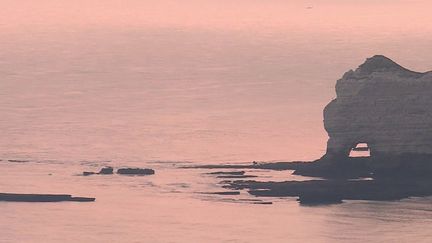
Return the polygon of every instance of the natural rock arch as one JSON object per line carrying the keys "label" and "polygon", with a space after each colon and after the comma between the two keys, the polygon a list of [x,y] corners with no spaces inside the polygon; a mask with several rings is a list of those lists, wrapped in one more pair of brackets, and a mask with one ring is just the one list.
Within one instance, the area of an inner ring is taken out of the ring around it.
{"label": "natural rock arch", "polygon": [[336,90],[337,98],[331,101],[324,109],[324,125],[329,137],[325,158],[348,158],[351,147],[360,142],[366,142],[370,147],[371,157],[380,157],[412,155],[432,156],[432,72],[421,73],[411,71],[402,67],[386,57],[378,55],[368,59],[354,71],[350,70],[336,83]]}
{"label": "natural rock arch", "polygon": [[350,147],[349,157],[370,157],[371,155],[371,148],[368,142],[359,142]]}

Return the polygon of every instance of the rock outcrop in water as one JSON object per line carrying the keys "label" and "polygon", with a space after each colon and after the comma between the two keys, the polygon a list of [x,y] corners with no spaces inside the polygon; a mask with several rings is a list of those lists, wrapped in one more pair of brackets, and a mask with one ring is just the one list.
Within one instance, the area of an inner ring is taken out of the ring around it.
{"label": "rock outcrop in water", "polygon": [[349,71],[336,83],[336,90],[337,98],[330,102],[324,110],[324,125],[329,137],[327,148],[326,157],[333,159],[339,159],[348,158],[350,151],[360,143],[366,143],[370,151],[370,156],[382,160],[392,159],[403,156],[411,157],[432,158],[432,72],[421,73],[411,71],[402,67],[386,57],[378,55],[368,59],[354,71]]}
{"label": "rock outcrop in water", "polygon": [[[147,168],[121,168],[117,170],[117,174],[122,175],[151,175],[155,174],[155,170]],[[95,175],[112,175],[114,172],[114,168],[109,166],[102,168],[98,173],[85,171],[81,174],[84,176]]]}
{"label": "rock outcrop in water", "polygon": [[85,197],[74,197],[70,195],[66,194],[29,194],[9,193],[0,193],[0,201],[17,202],[61,202],[65,201],[82,202],[91,202],[95,201],[95,198]]}
{"label": "rock outcrop in water", "polygon": [[117,174],[126,175],[151,175],[155,174],[155,171],[153,169],[143,168],[121,168],[117,170]]}
{"label": "rock outcrop in water", "polygon": [[113,167],[109,166],[105,167],[101,168],[101,169],[98,173],[94,172],[91,172],[85,171],[81,174],[84,176],[95,175],[95,174],[102,175],[112,175],[114,170]]}
{"label": "rock outcrop in water", "polygon": [[99,171],[98,175],[99,174],[106,175],[113,174],[113,167],[108,166],[103,168]]}

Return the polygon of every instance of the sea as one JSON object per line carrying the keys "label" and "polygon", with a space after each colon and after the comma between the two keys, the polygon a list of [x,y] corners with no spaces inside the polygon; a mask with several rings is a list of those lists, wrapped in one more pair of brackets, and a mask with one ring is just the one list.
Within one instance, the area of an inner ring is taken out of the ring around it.
{"label": "sea", "polygon": [[[253,162],[310,161],[324,155],[328,137],[323,125],[323,109],[335,96],[335,83],[346,72],[356,67],[375,54],[385,55],[408,69],[423,72],[432,70],[432,2],[424,0],[362,0],[266,0],[103,0],[52,1],[0,0],[0,192],[29,193],[55,193],[94,197],[96,202],[84,203],[71,202],[49,203],[0,202],[0,242],[432,242],[432,198],[412,198],[389,202],[349,201],[336,205],[300,206],[294,198],[257,198],[243,191],[238,195],[216,195],[207,193],[223,191],[219,180],[206,169],[183,168],[208,164],[248,164]],[[103,166],[153,168],[157,173],[149,176],[95,175],[82,177],[82,171],[99,171]],[[247,174],[259,176],[255,180],[268,181],[306,180],[287,171],[246,170]]]}

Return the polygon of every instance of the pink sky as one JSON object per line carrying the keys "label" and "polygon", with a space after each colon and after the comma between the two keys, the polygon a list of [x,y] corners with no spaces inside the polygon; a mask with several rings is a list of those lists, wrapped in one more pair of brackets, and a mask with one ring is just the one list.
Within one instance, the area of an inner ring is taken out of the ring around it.
{"label": "pink sky", "polygon": [[416,32],[420,30],[431,31],[432,27],[432,16],[429,11],[432,7],[432,1],[378,1],[372,0],[360,1],[346,1],[338,0],[322,1],[302,0],[292,1],[270,0],[271,1],[245,0],[230,1],[226,0],[186,0],[182,1],[164,0],[147,0],[143,1],[133,0],[126,1],[114,0],[99,1],[95,0],[59,1],[49,0],[33,1],[15,0],[13,1],[0,1],[0,27],[15,31],[49,27],[54,28],[66,28],[123,27],[139,28],[162,27],[184,28],[261,29],[266,26],[274,28],[291,29],[299,29],[305,31],[348,30],[352,31],[361,30],[392,32]]}

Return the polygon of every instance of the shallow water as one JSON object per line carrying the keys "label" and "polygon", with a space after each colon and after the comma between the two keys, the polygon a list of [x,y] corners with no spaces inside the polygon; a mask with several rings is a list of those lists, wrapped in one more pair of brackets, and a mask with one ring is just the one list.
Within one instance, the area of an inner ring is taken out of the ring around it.
{"label": "shallow water", "polygon": [[[324,153],[327,136],[322,125],[322,108],[333,98],[336,80],[374,54],[384,54],[410,69],[421,71],[431,70],[432,19],[427,1],[293,1],[182,1],[114,1],[77,1],[65,3],[43,0],[37,3],[26,1],[0,1],[0,160],[1,172],[0,191],[36,193],[67,193],[98,198],[95,203],[50,203],[46,204],[0,203],[0,241],[11,242],[105,241],[145,242],[226,242],[284,242],[288,241],[313,242],[377,241],[428,242],[432,237],[431,199],[411,199],[400,202],[348,202],[341,205],[317,207],[299,207],[293,199],[267,199],[272,205],[251,204],[236,199],[252,199],[245,191],[238,196],[210,196],[198,192],[219,191],[218,180],[199,170],[180,170],[175,167],[184,164],[316,159]],[[146,177],[97,176],[85,177],[74,175],[86,170],[97,170],[104,165],[152,167],[157,175]],[[290,172],[259,171],[259,180],[292,180]],[[7,159],[29,160],[29,163],[9,163]]]}
{"label": "shallow water", "polygon": [[[2,162],[0,167],[2,171],[6,171],[2,177],[1,191],[43,193],[69,193],[80,196],[93,196],[97,198],[95,203],[76,203],[72,202],[52,203],[22,203],[0,202],[0,212],[2,216],[0,242],[176,242],[261,242],[265,240],[273,242],[345,242],[349,240],[355,242],[373,241],[384,242],[392,241],[405,242],[428,242],[432,236],[432,198],[426,199],[417,198],[395,202],[380,202],[354,201],[332,206],[300,207],[294,199],[264,198],[263,202],[274,202],[270,205],[254,204],[255,200],[262,200],[250,196],[245,192],[232,196],[208,195],[201,192],[212,192],[225,191],[215,184],[220,181],[213,176],[204,174],[209,170],[191,169],[178,169],[172,164],[150,164],[158,172],[153,176],[136,176],[104,175],[84,176],[78,175],[83,169],[93,171],[104,165],[123,166],[112,162],[98,163],[66,163],[38,162],[16,163]],[[266,180],[281,180],[280,174],[285,173],[285,180],[298,179],[287,172],[261,172],[247,171],[247,174],[266,176]]]}

